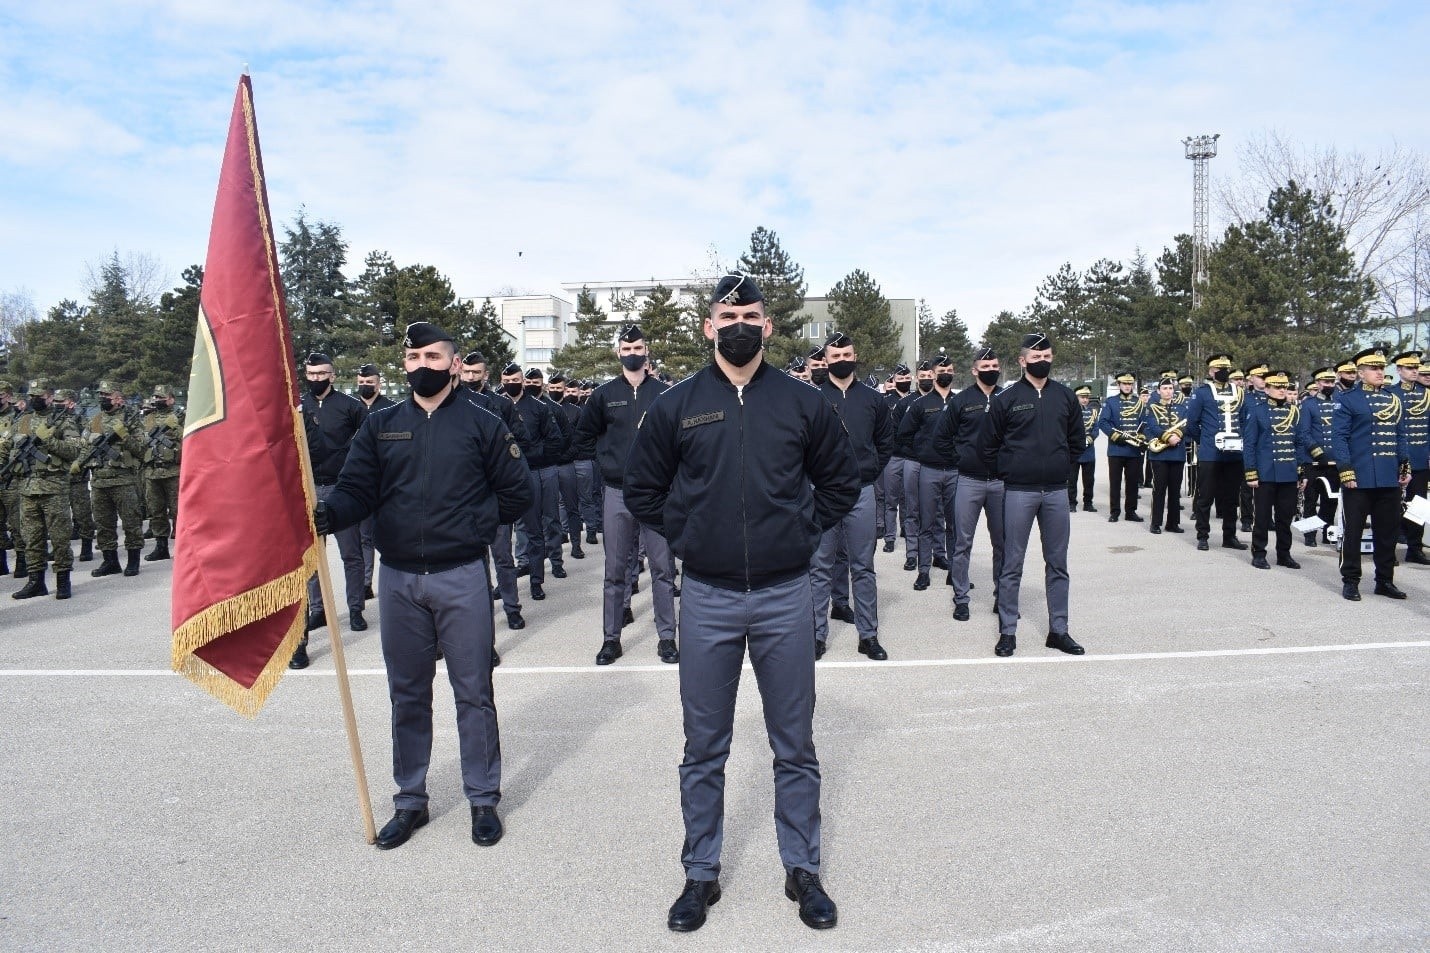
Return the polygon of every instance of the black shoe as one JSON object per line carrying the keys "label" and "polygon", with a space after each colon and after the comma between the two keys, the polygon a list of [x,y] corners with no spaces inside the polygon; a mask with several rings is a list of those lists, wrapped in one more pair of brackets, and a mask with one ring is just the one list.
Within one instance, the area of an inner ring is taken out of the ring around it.
{"label": "black shoe", "polygon": [[1350,601],[1361,601],[1361,596],[1358,588],[1358,584],[1354,582],[1343,582],[1342,595],[1343,599]]}
{"label": "black shoe", "polygon": [[999,657],[1009,657],[1013,655],[1016,647],[1016,636],[1009,634],[1000,634],[998,641],[995,648],[995,655]]}
{"label": "black shoe", "polygon": [[596,655],[595,664],[600,665],[608,665],[612,663],[623,655],[623,650],[619,639],[609,639],[603,641],[603,645]]}
{"label": "black shoe", "polygon": [[1066,633],[1049,633],[1045,643],[1046,647],[1056,649],[1070,655],[1081,655],[1085,654],[1084,648],[1076,642]]}
{"label": "black shoe", "polygon": [[667,924],[669,929],[676,932],[692,932],[703,926],[706,921],[708,908],[718,902],[721,896],[720,886],[716,880],[702,881],[687,879],[682,892],[669,910]]}
{"label": "black shoe", "polygon": [[1125,521],[1130,522],[1144,522],[1144,518],[1134,512],[1128,512],[1125,517]]}
{"label": "black shoe", "polygon": [[869,659],[878,661],[888,660],[888,655],[886,651],[879,643],[877,637],[872,637],[868,639],[860,639],[858,643],[858,650],[861,654],[865,654]]}
{"label": "black shoe", "polygon": [[434,660],[436,661],[440,661],[444,659],[444,653],[439,642],[435,647]]}
{"label": "black shoe", "polygon": [[375,596],[374,591],[370,583],[364,586],[364,600],[374,600]]}
{"label": "black shoe", "polygon": [[1092,503],[1088,502],[1084,502],[1082,506],[1082,511],[1085,512],[1095,513],[1098,512],[1096,508]]}
{"label": "black shoe", "polygon": [[1114,512],[1108,516],[1108,523],[1115,523],[1119,521],[1120,517],[1119,513]]}
{"label": "black shoe", "polygon": [[553,564],[551,570],[552,576],[556,578],[567,578],[568,574],[561,564]]}
{"label": "black shoe", "polygon": [[87,562],[92,561],[94,557],[93,544],[91,539],[86,538],[81,541],[80,553],[78,557],[79,561]]}
{"label": "black shoe", "polygon": [[787,874],[785,885],[785,893],[788,899],[799,902],[799,918],[807,926],[813,929],[826,929],[834,927],[837,922],[837,907],[825,891],[818,875],[801,868],[796,868]]}
{"label": "black shoe", "polygon": [[472,841],[481,846],[491,846],[497,843],[503,836],[503,826],[494,806],[471,806],[472,826]]}
{"label": "black shoe", "polygon": [[13,599],[21,600],[50,594],[45,581],[45,573],[43,569],[37,573],[28,573],[28,580],[26,585],[12,594]]}
{"label": "black shoe", "polygon": [[954,606],[953,611],[953,619],[957,621],[968,621],[970,618],[970,610],[967,603],[959,603]]}
{"label": "black shoe", "polygon": [[502,660],[500,654],[493,648],[491,659],[491,668],[493,669],[499,666]]}
{"label": "black shoe", "polygon": [[906,571],[914,571],[917,567],[917,558],[911,556],[906,558],[903,568]]}
{"label": "black shoe", "polygon": [[628,606],[623,609],[622,623],[622,627],[633,624],[635,620],[633,612],[631,608]]}
{"label": "black shoe", "polygon": [[536,601],[541,601],[546,598],[542,584],[537,582],[531,582],[531,598]]}
{"label": "black shoe", "polygon": [[91,571],[91,576],[97,578],[121,573],[123,571],[118,561],[117,550],[103,551],[101,564]]}
{"label": "black shoe", "polygon": [[884,542],[883,551],[887,553],[892,553],[895,549],[895,541],[891,539]]}
{"label": "black shoe", "polygon": [[1302,568],[1300,563],[1287,554],[1286,556],[1278,556],[1276,565],[1283,568],[1298,569]]}
{"label": "black shoe", "polygon": [[822,659],[826,653],[827,649],[827,645],[825,641],[816,640],[815,645],[815,657],[816,661]]}
{"label": "black shoe", "polygon": [[1151,534],[1158,535],[1162,534],[1163,532],[1162,528],[1155,523],[1149,527],[1149,531]]}
{"label": "black shoe", "polygon": [[527,563],[516,563],[515,572],[517,577],[525,576],[530,574],[530,565]]}
{"label": "black shoe", "polygon": [[1269,569],[1270,566],[1267,560],[1264,556],[1256,556],[1251,559],[1251,564],[1254,568],[1261,569]]}
{"label": "black shoe", "polygon": [[406,842],[415,830],[427,824],[430,819],[429,811],[425,808],[420,809],[398,809],[391,820],[378,833],[375,844],[378,849],[386,850],[394,848]]}
{"label": "black shoe", "polygon": [[1403,561],[1408,564],[1425,565],[1430,565],[1430,557],[1426,556],[1423,550],[1412,550],[1408,549],[1405,557]]}
{"label": "black shoe", "polygon": [[570,557],[574,559],[584,559],[585,555],[578,541],[577,543],[573,543],[569,552]]}
{"label": "black shoe", "polygon": [[1196,549],[1199,551],[1209,551],[1209,540],[1202,538],[1198,538],[1196,545]]}
{"label": "black shoe", "polygon": [[1303,534],[1303,542],[1306,547],[1311,548],[1315,548],[1318,546],[1317,535],[1314,531]]}
{"label": "black shoe", "polygon": [[679,662],[680,657],[678,648],[674,639],[660,639],[658,642],[657,651],[658,657],[663,663],[674,664]]}
{"label": "black shoe", "polygon": [[56,581],[55,598],[58,600],[64,600],[72,597],[70,570],[56,570]]}
{"label": "black shoe", "polygon": [[1248,545],[1234,536],[1224,537],[1222,547],[1224,548],[1243,551],[1249,549]]}
{"label": "black shoe", "polygon": [[585,537],[586,544],[596,544],[598,541],[596,532],[588,530]]}
{"label": "black shoe", "polygon": [[520,610],[507,612],[507,624],[509,630],[517,630],[524,629],[526,624]]}
{"label": "black shoe", "polygon": [[631,591],[632,595],[638,594],[640,590],[639,578],[631,584]]}
{"label": "black shoe", "polygon": [[937,569],[948,571],[950,567],[945,557],[934,556],[932,560],[933,567]]}
{"label": "black shoe", "polygon": [[368,630],[368,625],[361,609],[355,609],[350,611],[350,630],[359,632]]}
{"label": "black shoe", "polygon": [[142,551],[142,547],[133,549],[127,549],[127,561],[122,574],[127,577],[130,577],[138,575],[140,568],[139,564]]}
{"label": "black shoe", "polygon": [[1248,533],[1252,531],[1252,523],[1248,521],[1242,521],[1240,524],[1240,530],[1244,533]]}
{"label": "black shoe", "polygon": [[321,607],[310,612],[307,618],[305,631],[310,632],[322,628],[326,625],[325,611]]}
{"label": "black shoe", "polygon": [[1169,533],[1181,534],[1186,531],[1178,525],[1169,525],[1165,527],[1165,531]]}
{"label": "black shoe", "polygon": [[[945,582],[945,586],[952,587],[953,585],[953,580],[951,570],[946,573]],[[970,589],[972,588],[972,584],[970,584]]]}
{"label": "black shoe", "polygon": [[299,670],[307,668],[310,664],[307,652],[307,639],[303,638],[299,643],[295,650],[293,655],[288,664],[289,669]]}
{"label": "black shoe", "polygon": [[1406,593],[1395,586],[1393,582],[1376,582],[1374,589],[1374,594],[1379,595],[1398,600],[1403,600],[1407,598]]}
{"label": "black shoe", "polygon": [[927,572],[920,572],[917,576],[912,589],[919,591],[927,590],[930,585],[930,580]]}
{"label": "black shoe", "polygon": [[500,600],[500,590],[499,586],[492,586],[490,592],[490,597],[493,602]]}
{"label": "black shoe", "polygon": [[149,554],[144,557],[144,561],[154,561],[167,560],[171,558],[167,543],[167,538],[156,540],[154,548]]}
{"label": "black shoe", "polygon": [[835,603],[831,607],[829,618],[850,624],[854,624],[855,620],[854,614],[852,608],[846,604]]}

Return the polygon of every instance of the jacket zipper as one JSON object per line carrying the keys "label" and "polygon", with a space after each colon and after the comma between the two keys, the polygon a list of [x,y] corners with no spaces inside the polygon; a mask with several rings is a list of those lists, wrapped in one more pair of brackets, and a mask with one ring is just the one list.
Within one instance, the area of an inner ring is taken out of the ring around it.
{"label": "jacket zipper", "polygon": [[743,385],[736,385],[737,399],[739,403],[740,462],[741,484],[740,488],[742,536],[744,552],[745,593],[751,592],[749,544],[749,531],[747,517],[745,448],[743,420]]}
{"label": "jacket zipper", "polygon": [[[425,530],[426,520],[425,503],[427,498],[428,482],[428,474],[430,466],[431,435],[426,433],[427,426],[423,426],[423,444],[421,486],[421,496],[422,504],[419,525],[419,554],[421,562],[425,566],[427,561],[425,551]],[[427,422],[430,426],[432,414],[429,410],[427,414]]]}

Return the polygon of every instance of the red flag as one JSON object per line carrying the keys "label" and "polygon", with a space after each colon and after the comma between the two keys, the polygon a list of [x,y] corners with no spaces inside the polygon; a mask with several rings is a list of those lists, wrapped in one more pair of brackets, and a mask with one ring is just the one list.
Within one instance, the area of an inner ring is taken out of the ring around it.
{"label": "red flag", "polygon": [[320,558],[311,517],[313,503],[289,328],[263,174],[249,77],[243,76],[237,90],[218,188],[205,268],[183,440],[172,591],[173,668],[243,714],[255,715],[280,679],[304,629],[306,585]]}

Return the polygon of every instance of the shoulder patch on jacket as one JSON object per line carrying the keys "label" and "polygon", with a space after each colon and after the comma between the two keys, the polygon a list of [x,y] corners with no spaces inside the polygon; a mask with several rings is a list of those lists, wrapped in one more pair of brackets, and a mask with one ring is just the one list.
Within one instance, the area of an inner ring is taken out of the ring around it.
{"label": "shoulder patch on jacket", "polygon": [[630,405],[628,400],[621,400],[619,401],[606,401],[606,407],[622,407]]}
{"label": "shoulder patch on jacket", "polygon": [[724,411],[716,411],[685,418],[681,422],[681,429],[688,429],[702,425],[721,421],[725,419],[725,415]]}
{"label": "shoulder patch on jacket", "polygon": [[1023,404],[1018,404],[1011,407],[1009,412],[1012,413],[1035,410],[1035,405],[1032,403],[1027,403]]}
{"label": "shoulder patch on jacket", "polygon": [[378,436],[378,440],[385,441],[412,440],[412,432],[379,432]]}

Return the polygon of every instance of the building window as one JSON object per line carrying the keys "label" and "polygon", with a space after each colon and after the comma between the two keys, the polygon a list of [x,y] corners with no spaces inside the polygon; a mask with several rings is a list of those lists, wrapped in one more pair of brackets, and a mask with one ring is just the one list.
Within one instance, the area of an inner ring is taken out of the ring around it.
{"label": "building window", "polygon": [[555,350],[551,348],[529,348],[525,348],[525,363],[549,363]]}
{"label": "building window", "polygon": [[523,318],[523,324],[527,330],[547,330],[555,328],[557,319],[555,315],[531,315]]}

